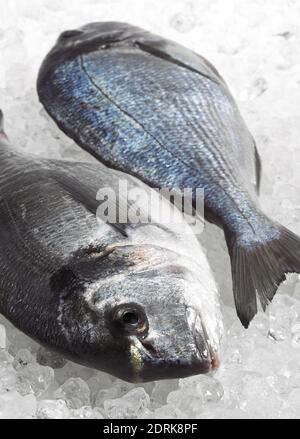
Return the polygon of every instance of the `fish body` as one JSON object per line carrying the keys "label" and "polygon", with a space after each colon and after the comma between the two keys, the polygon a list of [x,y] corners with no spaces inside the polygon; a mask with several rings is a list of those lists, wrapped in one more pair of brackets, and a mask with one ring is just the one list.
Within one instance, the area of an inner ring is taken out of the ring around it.
{"label": "fish body", "polygon": [[[0,312],[22,331],[45,346],[63,354],[68,359],[104,371],[128,381],[145,381],[204,373],[215,368],[223,331],[218,300],[218,292],[203,252],[192,234],[180,237],[180,225],[169,228],[152,222],[148,224],[112,224],[98,215],[97,194],[100,188],[107,187],[117,192],[121,176],[97,164],[48,160],[22,154],[11,146],[1,127],[0,148]],[[189,257],[179,240],[190,244],[194,254],[199,253],[196,260]],[[129,177],[123,176],[132,189],[138,184]],[[203,259],[203,265],[198,266],[199,257]]]}
{"label": "fish body", "polygon": [[38,82],[40,100],[61,129],[80,145],[110,167],[131,174],[154,188],[180,189],[191,188],[193,192],[193,203],[196,208],[196,188],[204,189],[206,218],[224,228],[232,265],[233,289],[237,311],[241,321],[247,327],[257,311],[257,293],[264,309],[269,304],[286,272],[300,272],[300,240],[296,235],[266,217],[260,208],[257,195],[259,190],[261,167],[259,156],[255,143],[226,84],[215,68],[201,56],[173,42],[124,23],[109,22],[90,24],[78,30],[63,33],[41,67]]}

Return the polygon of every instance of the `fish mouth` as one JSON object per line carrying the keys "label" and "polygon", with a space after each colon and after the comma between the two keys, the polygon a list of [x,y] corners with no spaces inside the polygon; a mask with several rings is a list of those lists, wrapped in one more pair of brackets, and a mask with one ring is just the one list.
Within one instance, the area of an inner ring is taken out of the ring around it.
{"label": "fish mouth", "polygon": [[194,308],[186,308],[187,321],[191,336],[187,342],[190,344],[191,350],[187,349],[185,356],[171,356],[167,358],[163,355],[159,347],[156,346],[151,337],[141,338],[133,337],[131,341],[133,346],[131,351],[132,365],[134,370],[134,374],[131,378],[131,382],[143,382],[156,381],[166,379],[172,379],[185,378],[189,376],[212,373],[219,365],[219,360],[216,352],[211,343],[206,329],[201,318],[201,314]]}
{"label": "fish mouth", "polygon": [[194,308],[188,307],[186,311],[188,324],[194,337],[195,345],[197,349],[197,357],[202,361],[208,361],[210,365],[208,372],[211,372],[215,370],[219,367],[219,359],[217,354],[211,343],[209,335],[201,317],[201,313]]}

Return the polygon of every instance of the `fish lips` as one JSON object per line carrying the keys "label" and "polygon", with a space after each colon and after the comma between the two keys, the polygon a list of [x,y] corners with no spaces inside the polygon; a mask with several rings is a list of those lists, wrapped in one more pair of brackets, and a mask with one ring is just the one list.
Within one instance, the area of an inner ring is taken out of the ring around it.
{"label": "fish lips", "polygon": [[211,372],[219,367],[219,360],[218,355],[215,348],[213,347],[201,314],[201,313],[192,307],[188,307],[186,311],[187,316],[187,320],[191,330],[194,336],[195,344],[198,350],[197,355],[200,360],[209,362],[209,368],[208,372]]}

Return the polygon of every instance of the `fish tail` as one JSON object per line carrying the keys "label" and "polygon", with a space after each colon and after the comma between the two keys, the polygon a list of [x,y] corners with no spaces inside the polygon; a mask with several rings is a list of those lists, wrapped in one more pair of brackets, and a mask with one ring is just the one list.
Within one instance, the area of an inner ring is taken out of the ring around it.
{"label": "fish tail", "polygon": [[291,273],[300,273],[300,238],[295,234],[284,227],[270,221],[270,226],[275,232],[271,238],[267,239],[262,242],[254,239],[251,243],[248,238],[245,240],[225,230],[226,239],[231,259],[234,298],[237,312],[239,318],[246,329],[257,312],[257,295],[264,311],[271,302],[279,286],[286,278],[286,274]]}

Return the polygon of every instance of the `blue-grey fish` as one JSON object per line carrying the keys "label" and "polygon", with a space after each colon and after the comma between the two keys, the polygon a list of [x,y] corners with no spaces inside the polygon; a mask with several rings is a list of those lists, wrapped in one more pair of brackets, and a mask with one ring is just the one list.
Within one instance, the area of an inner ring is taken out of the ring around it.
{"label": "blue-grey fish", "polygon": [[[102,370],[128,381],[145,381],[206,373],[218,365],[219,348],[223,333],[217,289],[204,253],[192,233],[182,232],[180,223],[167,226],[157,223],[154,216],[150,223],[128,224],[109,223],[105,216],[100,217],[97,196],[98,190],[107,186],[117,194],[120,179],[125,180],[126,176],[120,176],[100,164],[47,160],[24,154],[12,147],[4,133],[0,113],[0,312],[18,328],[47,347],[59,352],[73,361]],[[134,189],[138,183],[127,176],[128,187]]]}
{"label": "blue-grey fish", "polygon": [[78,144],[111,167],[133,175],[155,188],[203,188],[205,192],[205,211],[207,219],[221,226],[224,230],[231,259],[234,295],[238,316],[246,328],[257,311],[257,293],[264,310],[270,302],[288,272],[300,272],[300,241],[298,236],[268,218],[260,208],[257,195],[259,189],[261,166],[255,143],[226,84],[214,67],[201,56],[173,42],[127,24],[112,22],[90,24],[78,30],[64,32],[42,65],[38,80],[38,90],[41,102],[62,130],[75,140]]}

